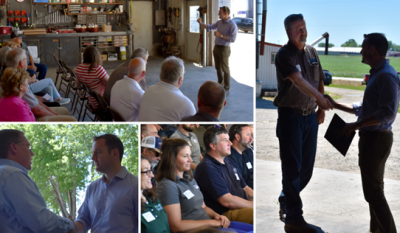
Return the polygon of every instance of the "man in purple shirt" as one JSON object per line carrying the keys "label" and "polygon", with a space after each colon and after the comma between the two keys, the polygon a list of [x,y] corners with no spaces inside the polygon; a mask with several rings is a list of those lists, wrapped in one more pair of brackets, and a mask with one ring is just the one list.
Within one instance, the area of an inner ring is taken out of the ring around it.
{"label": "man in purple shirt", "polygon": [[126,168],[121,166],[121,162],[124,150],[122,142],[116,135],[109,134],[94,137],[92,149],[92,159],[97,172],[103,173],[102,177],[90,184],[86,192],[85,199],[78,212],[78,217],[74,223],[76,231],[80,233],[87,232],[90,228],[92,232],[100,232],[104,233],[119,232],[124,232],[137,233],[138,229],[138,178],[126,170]]}
{"label": "man in purple shirt", "polygon": [[374,233],[378,232],[383,233],[396,233],[396,228],[394,220],[384,194],[384,184],[383,180],[386,161],[390,153],[393,141],[392,125],[396,117],[399,106],[400,94],[400,79],[395,70],[386,60],[385,57],[388,50],[388,42],[383,34],[373,33],[364,36],[361,53],[362,55],[362,62],[370,66],[370,78],[367,84],[362,102],[358,104],[349,105],[338,103],[330,99],[334,107],[345,112],[356,114],[358,118],[357,122],[347,124],[343,131],[347,135],[359,129],[359,163],[361,174],[364,196],[369,205],[371,218],[370,223],[370,232]]}
{"label": "man in purple shirt", "polygon": [[220,19],[222,19],[211,25],[204,24],[200,18],[196,21],[203,27],[207,28],[207,32],[210,31],[215,31],[214,34],[216,38],[215,42],[215,46],[213,52],[215,63],[215,67],[217,71],[218,81],[224,88],[226,92],[226,95],[229,95],[230,83],[229,57],[231,52],[230,47],[231,43],[235,42],[237,34],[238,29],[236,24],[229,18],[230,10],[228,7],[224,6],[220,8],[218,15]]}

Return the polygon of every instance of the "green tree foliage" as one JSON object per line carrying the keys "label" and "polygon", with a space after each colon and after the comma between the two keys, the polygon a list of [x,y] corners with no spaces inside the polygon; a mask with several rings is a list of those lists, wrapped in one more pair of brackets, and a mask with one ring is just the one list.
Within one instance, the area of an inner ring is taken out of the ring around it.
{"label": "green tree foliage", "polygon": [[85,192],[88,184],[102,175],[94,171],[94,167],[91,159],[92,137],[107,133],[115,134],[120,138],[124,145],[124,155],[122,163],[126,167],[128,171],[138,176],[138,130],[137,125],[117,124],[76,124],[72,125],[60,124],[51,125],[49,124],[1,124],[0,129],[11,128],[23,131],[33,147],[34,156],[32,162],[32,168],[28,175],[35,181],[49,208],[58,214],[67,217],[70,215],[75,219],[77,210],[76,206],[77,192],[81,191]]}
{"label": "green tree foliage", "polygon": [[[318,47],[325,47],[325,43],[323,42],[321,43],[320,44],[319,42]],[[330,43],[329,43],[328,47],[331,48],[335,46],[334,44]]]}
{"label": "green tree foliage", "polygon": [[349,39],[349,40],[345,42],[345,43],[340,46],[342,47],[359,47],[357,43],[354,39]]}
{"label": "green tree foliage", "polygon": [[389,51],[400,51],[400,45],[398,45],[392,42],[393,41],[388,41],[389,47],[388,45]]}

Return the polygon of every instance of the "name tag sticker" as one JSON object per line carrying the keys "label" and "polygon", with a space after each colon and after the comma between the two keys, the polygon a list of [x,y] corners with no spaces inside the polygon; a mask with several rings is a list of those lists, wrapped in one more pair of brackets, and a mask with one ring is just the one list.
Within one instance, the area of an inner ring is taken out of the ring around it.
{"label": "name tag sticker", "polygon": [[299,72],[301,72],[301,68],[299,64],[295,66],[297,67],[295,68],[297,68]]}
{"label": "name tag sticker", "polygon": [[250,168],[251,170],[252,166],[250,162],[248,162],[246,163],[246,164],[249,170]]}
{"label": "name tag sticker", "polygon": [[235,175],[237,179],[237,180],[241,180],[240,179],[237,173],[235,173]]}
{"label": "name tag sticker", "polygon": [[188,199],[192,199],[190,198],[194,197],[194,194],[189,190],[188,190],[183,193]]}
{"label": "name tag sticker", "polygon": [[148,222],[154,221],[155,219],[155,218],[151,212],[145,212],[147,213],[143,213],[142,215],[146,220]]}

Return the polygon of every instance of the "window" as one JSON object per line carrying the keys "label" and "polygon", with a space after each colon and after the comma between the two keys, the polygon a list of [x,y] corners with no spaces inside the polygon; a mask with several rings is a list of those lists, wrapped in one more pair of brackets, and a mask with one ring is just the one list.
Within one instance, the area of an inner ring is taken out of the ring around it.
{"label": "window", "polygon": [[275,62],[276,52],[272,52],[271,55],[271,64],[275,64]]}
{"label": "window", "polygon": [[199,17],[199,10],[198,12],[199,6],[190,6],[190,32],[193,33],[199,33],[200,31],[199,22],[198,24],[197,20]]}

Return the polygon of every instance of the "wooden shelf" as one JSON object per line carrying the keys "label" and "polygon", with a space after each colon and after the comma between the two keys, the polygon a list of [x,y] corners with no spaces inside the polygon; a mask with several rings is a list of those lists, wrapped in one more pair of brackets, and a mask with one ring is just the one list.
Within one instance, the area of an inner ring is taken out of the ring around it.
{"label": "wooden shelf", "polygon": [[124,13],[122,13],[68,13],[68,15],[120,15]]}
{"label": "wooden shelf", "polygon": [[44,5],[48,5],[46,4],[51,5],[123,5],[123,3],[55,3],[47,2],[49,3],[41,2],[36,2],[35,4],[35,2],[32,4]]}

